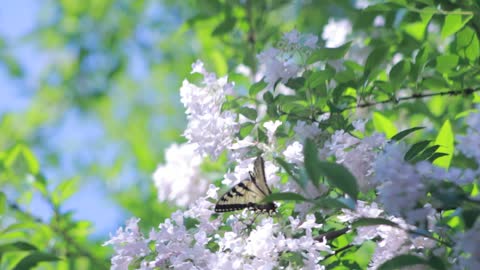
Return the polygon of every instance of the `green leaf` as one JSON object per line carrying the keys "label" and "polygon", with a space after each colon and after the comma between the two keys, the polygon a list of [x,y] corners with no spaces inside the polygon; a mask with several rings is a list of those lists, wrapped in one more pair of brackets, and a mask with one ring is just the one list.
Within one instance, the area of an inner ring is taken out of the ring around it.
{"label": "green leaf", "polygon": [[426,160],[430,158],[436,151],[441,146],[437,145],[434,145],[427,148],[420,154],[415,157],[412,161],[415,162]]}
{"label": "green leaf", "polygon": [[341,165],[334,162],[321,161],[317,163],[317,167],[320,169],[321,174],[325,176],[330,185],[337,188],[341,190],[347,194],[356,201],[359,190],[357,182],[354,176],[350,173],[348,169]]}
{"label": "green leaf", "polygon": [[235,26],[236,22],[236,19],[233,17],[229,16],[227,17],[226,17],[224,21],[223,21],[219,24],[216,27],[213,31],[212,34],[212,36],[217,36],[227,34],[227,33],[232,31]]}
{"label": "green leaf", "polygon": [[3,254],[7,252],[18,251],[32,251],[37,250],[37,247],[27,242],[19,241],[17,242],[4,244],[0,245],[0,260],[3,255]]}
{"label": "green leaf", "polygon": [[477,35],[474,30],[467,26],[462,31],[458,32],[455,40],[455,50],[460,57],[469,59],[473,63],[479,58],[480,54],[480,43]]}
{"label": "green leaf", "polygon": [[307,183],[302,181],[301,178],[297,177],[293,171],[293,169],[291,165],[281,158],[277,158],[279,157],[275,158],[276,162],[286,171],[289,176],[293,178],[295,182],[296,182],[303,188],[305,187]]}
{"label": "green leaf", "polygon": [[473,15],[467,15],[457,14],[463,11],[461,9],[457,9],[455,10],[451,11],[451,13],[446,16],[443,27],[442,26],[441,34],[442,38],[445,38],[457,32],[464,27],[464,26],[469,20],[473,18]]}
{"label": "green leaf", "polygon": [[285,85],[290,88],[295,90],[299,90],[303,87],[304,87],[306,81],[305,78],[301,77],[296,77],[298,78],[293,78],[288,80],[288,81]]}
{"label": "green leaf", "polygon": [[455,68],[458,64],[459,60],[459,56],[457,55],[448,54],[446,55],[441,55],[436,58],[436,68],[439,72],[443,74],[447,74]]}
{"label": "green leaf", "polygon": [[410,266],[421,264],[428,264],[428,262],[424,259],[420,257],[414,255],[410,255],[406,254],[408,255],[400,255],[388,260],[381,265],[378,269],[379,270],[396,270],[401,269],[405,267]]}
{"label": "green leaf", "polygon": [[397,90],[401,85],[407,78],[410,71],[411,65],[410,61],[406,60],[403,60],[399,62],[394,66],[393,66],[389,74],[390,78],[390,80],[396,87]]}
{"label": "green leaf", "polygon": [[30,149],[26,146],[22,144],[18,144],[10,151],[5,161],[6,167],[14,170],[20,175],[27,173],[33,174],[34,175],[38,174],[40,166],[35,156]]}
{"label": "green leaf", "polygon": [[0,215],[3,215],[4,211],[5,213],[6,207],[7,202],[6,197],[4,193],[0,191]]}
{"label": "green leaf", "polygon": [[267,105],[272,104],[274,102],[274,98],[272,93],[270,91],[266,91],[263,96],[263,99]]}
{"label": "green leaf", "polygon": [[387,219],[381,218],[360,218],[352,222],[352,227],[355,228],[367,226],[371,226],[386,225],[394,227],[398,227],[398,224]]}
{"label": "green leaf", "polygon": [[249,90],[249,95],[253,97],[255,96],[261,91],[268,85],[265,81],[262,80],[252,85]]}
{"label": "green leaf", "polygon": [[418,41],[422,41],[424,38],[428,23],[427,23],[423,21],[419,22],[415,22],[407,24],[403,27],[404,31],[412,37]]}
{"label": "green leaf", "polygon": [[339,47],[335,48],[322,48],[317,50],[311,54],[307,61],[307,64],[312,64],[316,62],[321,61],[340,59],[343,58],[350,48],[352,42],[348,42],[343,45]]}
{"label": "green leaf", "polygon": [[436,139],[434,143],[440,146],[439,151],[447,155],[439,157],[435,160],[433,164],[444,168],[448,168],[451,162],[454,150],[454,136],[452,128],[449,120],[447,119],[442,126]]}
{"label": "green leaf", "polygon": [[307,79],[306,83],[309,88],[315,88],[321,84],[325,83],[328,80],[332,79],[335,73],[328,69],[329,70],[321,70],[313,72]]}
{"label": "green leaf", "polygon": [[378,68],[381,64],[381,63],[385,62],[385,58],[388,52],[388,47],[384,46],[382,46],[374,49],[369,55],[366,61],[365,68],[365,75],[369,74],[373,69]]}
{"label": "green leaf", "polygon": [[308,201],[310,200],[306,198],[299,194],[291,192],[284,192],[282,193],[273,193],[268,196],[264,199],[265,202],[280,201]]}
{"label": "green leaf", "polygon": [[353,199],[349,198],[338,198],[324,197],[326,198],[322,198],[314,200],[313,203],[315,206],[315,208],[328,209],[328,210],[339,209],[346,209],[355,210],[355,202]]}
{"label": "green leaf", "polygon": [[319,161],[318,158],[318,151],[317,146],[311,139],[307,138],[306,142],[305,142],[303,150],[304,154],[304,162],[305,168],[309,177],[314,184],[314,185],[318,187],[321,175],[323,174],[318,166]]}
{"label": "green leaf", "polygon": [[414,144],[406,153],[404,157],[404,158],[405,161],[409,161],[413,159],[418,154],[422,151],[429,145],[431,141],[429,140],[425,140]]}
{"label": "green leaf", "polygon": [[407,129],[402,131],[398,133],[393,136],[392,136],[391,140],[398,141],[402,140],[403,138],[416,131],[422,129],[426,128],[424,127],[412,127],[414,128]]}
{"label": "green leaf", "polygon": [[444,157],[442,156],[446,156],[449,154],[444,153],[440,153],[436,152],[438,153],[434,153],[428,160],[433,163],[433,162],[439,158]]}
{"label": "green leaf", "polygon": [[239,134],[241,139],[243,139],[249,135],[253,129],[255,125],[255,124],[250,122],[246,122],[246,123],[241,124]]}
{"label": "green leaf", "polygon": [[373,115],[373,122],[375,129],[376,130],[385,134],[387,138],[391,138],[392,137],[397,133],[397,129],[396,128],[391,121],[380,113],[378,112],[374,112]]}
{"label": "green leaf", "polygon": [[257,117],[257,111],[255,109],[247,107],[240,107],[238,110],[238,112],[247,118],[251,120],[255,121]]}
{"label": "green leaf", "polygon": [[62,182],[56,187],[52,193],[52,200],[53,204],[58,206],[59,205],[72,196],[78,189],[78,183],[79,177],[75,177],[68,180]]}
{"label": "green leaf", "polygon": [[36,266],[38,263],[43,262],[49,262],[58,261],[61,259],[60,258],[51,254],[46,253],[37,251],[35,251],[20,260],[17,264],[13,270],[23,270],[30,269]]}

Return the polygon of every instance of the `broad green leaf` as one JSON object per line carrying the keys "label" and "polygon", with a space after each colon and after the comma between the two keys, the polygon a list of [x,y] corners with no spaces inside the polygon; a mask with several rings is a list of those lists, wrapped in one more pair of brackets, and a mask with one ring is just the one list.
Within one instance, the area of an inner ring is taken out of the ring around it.
{"label": "broad green leaf", "polygon": [[303,87],[304,87],[306,81],[305,78],[301,77],[297,77],[299,78],[293,78],[288,80],[288,81],[285,85],[290,88],[295,90],[299,90]]}
{"label": "broad green leaf", "polygon": [[373,50],[369,55],[366,61],[365,68],[365,75],[369,74],[371,70],[376,69],[374,68],[379,68],[380,65],[385,62],[386,59],[385,59],[388,52],[388,47],[382,46],[383,47],[378,47]]}
{"label": "broad green leaf", "polygon": [[[457,9],[456,9],[446,16],[445,19],[444,24],[442,28],[441,33],[442,38],[445,38],[455,33],[464,27],[464,26],[469,20],[473,18],[473,15],[467,15],[457,14],[462,11],[463,10]],[[457,13],[456,15],[455,13],[456,11]]]}
{"label": "broad green leaf", "polygon": [[398,227],[398,224],[387,219],[381,218],[360,218],[352,222],[352,227],[355,228],[367,226],[371,226],[386,225],[394,227]]}
{"label": "broad green leaf", "polygon": [[455,41],[455,50],[460,57],[469,59],[471,63],[475,61],[480,57],[480,43],[477,35],[475,31],[468,26],[459,32],[458,31]]}
{"label": "broad green leaf", "polygon": [[18,242],[8,243],[0,245],[0,259],[5,252],[19,251],[32,251],[37,250],[37,247],[27,242],[19,241]]}
{"label": "broad green leaf", "polygon": [[391,121],[380,113],[378,112],[374,112],[373,115],[373,123],[376,131],[381,132],[385,134],[387,138],[391,138],[392,137],[398,132],[397,129]]}
{"label": "broad green leaf", "polygon": [[317,166],[320,170],[321,174],[325,176],[330,185],[337,188],[341,190],[355,200],[357,199],[358,194],[359,190],[357,182],[354,176],[350,172],[349,170],[342,165],[335,163],[336,162],[318,161]]}
{"label": "broad green leaf", "polygon": [[425,140],[414,144],[411,147],[406,153],[404,157],[404,158],[405,161],[409,161],[413,159],[415,157],[421,152],[429,145],[431,141],[429,140]]}
{"label": "broad green leaf", "polygon": [[60,258],[54,255],[48,253],[36,251],[34,251],[22,259],[20,261],[15,267],[13,270],[23,270],[30,269],[36,266],[38,263],[43,262],[51,262],[60,260]]}
{"label": "broad green leaf", "polygon": [[436,68],[439,72],[443,74],[447,74],[451,71],[458,65],[459,59],[458,55],[446,54],[448,55],[441,55],[436,58]]}
{"label": "broad green leaf", "polygon": [[310,88],[315,88],[321,84],[325,83],[328,80],[332,79],[334,75],[334,72],[331,72],[331,70],[320,70],[312,73],[307,79],[307,86]]}
{"label": "broad green leaf", "polygon": [[240,107],[238,110],[238,112],[247,118],[251,120],[255,121],[257,117],[257,111],[255,109],[247,107]]}
{"label": "broad green leaf", "polygon": [[393,66],[389,74],[390,78],[390,80],[396,87],[397,90],[401,85],[407,78],[410,71],[411,66],[410,61],[406,60],[403,60],[399,62],[394,66]]}
{"label": "broad green leaf", "polygon": [[317,186],[319,185],[320,177],[322,176],[322,172],[318,166],[319,161],[318,158],[318,151],[317,146],[312,140],[308,138],[305,143],[304,146],[303,150],[304,154],[304,162],[307,173],[314,185]]}
{"label": "broad green leaf", "polygon": [[435,144],[440,146],[439,152],[447,154],[447,155],[437,158],[434,162],[435,165],[445,168],[449,167],[451,162],[454,150],[454,136],[452,128],[449,120],[447,119],[442,126],[436,139],[434,143]]}
{"label": "broad green leaf", "polygon": [[348,51],[351,45],[351,42],[349,42],[337,48],[322,48],[315,51],[312,54],[307,60],[307,64],[312,64],[316,62],[321,61],[340,59],[343,58]]}
{"label": "broad green leaf", "polygon": [[307,199],[301,195],[296,193],[290,192],[285,192],[281,193],[273,193],[264,199],[265,202],[278,201],[290,201],[288,200],[295,201],[307,201],[310,199]]}
{"label": "broad green leaf", "polygon": [[388,260],[381,265],[378,269],[379,270],[396,270],[404,268],[409,266],[420,265],[418,264],[428,265],[428,262],[424,259],[420,257],[414,255],[410,255],[406,254],[407,255],[400,255]]}
{"label": "broad green leaf", "polygon": [[255,96],[261,91],[268,85],[265,81],[262,80],[252,85],[249,90],[249,95],[253,97]]}
{"label": "broad green leaf", "polygon": [[392,136],[391,140],[398,141],[402,140],[403,138],[416,131],[422,129],[426,128],[424,127],[415,127],[405,130],[402,131],[398,133],[393,136]]}
{"label": "broad green leaf", "polygon": [[429,22],[425,22],[421,21],[422,22],[415,22],[407,24],[403,27],[404,31],[412,37],[416,39],[417,41],[421,41],[424,39],[426,30],[428,23]]}

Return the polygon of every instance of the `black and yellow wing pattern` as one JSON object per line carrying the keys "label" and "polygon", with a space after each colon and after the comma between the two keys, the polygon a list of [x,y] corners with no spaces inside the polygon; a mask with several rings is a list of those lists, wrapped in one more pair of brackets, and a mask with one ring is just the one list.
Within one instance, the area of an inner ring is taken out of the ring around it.
{"label": "black and yellow wing pattern", "polygon": [[271,194],[271,191],[267,184],[265,174],[265,166],[263,158],[260,155],[254,162],[254,173],[250,173],[250,178],[242,181],[230,189],[230,190],[220,197],[215,207],[215,212],[225,212],[239,210],[247,208],[257,211],[268,212],[276,212],[276,205],[272,202],[266,203],[262,202],[264,198]]}

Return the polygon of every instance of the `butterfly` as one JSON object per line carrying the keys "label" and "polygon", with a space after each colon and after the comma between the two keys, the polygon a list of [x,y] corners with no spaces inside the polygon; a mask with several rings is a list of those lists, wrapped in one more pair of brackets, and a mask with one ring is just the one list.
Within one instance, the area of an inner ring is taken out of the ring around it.
{"label": "butterfly", "polygon": [[276,206],[273,202],[263,203],[263,199],[270,195],[271,191],[267,184],[265,174],[265,166],[263,158],[259,155],[254,162],[254,173],[249,172],[249,179],[246,179],[237,184],[220,197],[215,207],[215,212],[225,212],[239,210],[247,208],[257,211],[272,213],[276,211]]}

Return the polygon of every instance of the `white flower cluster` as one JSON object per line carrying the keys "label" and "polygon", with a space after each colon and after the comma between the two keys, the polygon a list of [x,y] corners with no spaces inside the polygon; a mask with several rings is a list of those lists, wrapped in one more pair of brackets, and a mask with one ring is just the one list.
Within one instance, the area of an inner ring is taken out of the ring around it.
{"label": "white flower cluster", "polygon": [[[301,254],[304,269],[324,269],[318,263],[325,255],[331,253],[331,249],[325,242],[314,239],[312,229],[322,227],[316,223],[313,215],[308,215],[304,221],[290,217],[290,226],[282,228],[270,218],[264,218],[249,234],[245,224],[237,216],[233,216],[223,225],[218,218],[211,221],[213,204],[205,198],[200,198],[191,209],[185,212],[177,211],[156,230],[152,230],[147,238],[138,231],[138,219],[133,219],[129,221],[125,230],[121,228],[104,245],[114,245],[115,253],[112,259],[112,269],[127,270],[131,262],[137,262],[140,269],[172,268],[177,269],[274,269],[281,264],[290,267],[302,267],[302,265],[288,265],[289,261],[281,256],[290,253]],[[229,225],[233,229],[221,235],[217,234],[218,227]],[[212,185],[207,193],[216,199],[216,188]],[[149,244],[154,247],[150,251]]]}
{"label": "white flower cluster", "polygon": [[341,19],[337,21],[337,20],[330,18],[327,25],[325,26],[322,34],[322,38],[326,41],[326,47],[337,47],[344,44],[348,35],[352,32],[352,25],[350,21],[346,19]]}
{"label": "white flower cluster", "polygon": [[468,116],[466,120],[468,127],[466,135],[458,135],[456,138],[458,142],[457,149],[461,152],[466,156],[475,159],[480,166],[480,113],[476,112],[478,113],[473,113]]}
{"label": "white flower cluster", "polygon": [[217,79],[215,73],[208,73],[203,66],[202,62],[198,61],[193,64],[193,69],[192,73],[201,73],[204,77],[204,86],[200,87],[185,80],[180,90],[181,100],[186,109],[188,125],[184,135],[191,144],[195,145],[197,152],[202,155],[207,155],[215,159],[226,149],[231,146],[235,135],[239,131],[239,126],[236,120],[237,115],[231,112],[227,111],[222,112],[221,108],[226,99],[226,94],[233,92],[233,84],[227,82],[227,76]]}
{"label": "white flower cluster", "polygon": [[374,187],[374,185],[371,180],[373,172],[373,165],[378,154],[378,149],[385,144],[386,140],[385,136],[379,133],[375,133],[371,136],[366,137],[362,139],[357,138],[342,130],[337,130],[332,136],[330,140],[326,142],[325,146],[321,153],[324,156],[335,156],[336,162],[345,166],[356,178],[361,191],[365,192]]}
{"label": "white flower cluster", "polygon": [[259,61],[262,65],[260,69],[265,76],[264,81],[268,83],[267,89],[271,89],[279,80],[283,85],[291,78],[295,77],[301,73],[302,69],[300,64],[298,64],[299,61],[295,58],[298,54],[307,55],[311,53],[311,51],[317,47],[318,36],[310,34],[305,35],[300,33],[296,30],[292,30],[291,32],[285,34],[281,43],[278,48],[270,48],[264,51],[257,56]]}
{"label": "white flower cluster", "polygon": [[480,269],[480,218],[477,219],[474,226],[467,231],[463,233],[459,233],[456,237],[457,244],[454,248],[456,254],[458,259],[456,263],[457,263],[458,269]]}
{"label": "white flower cluster", "polygon": [[210,182],[207,178],[202,175],[200,167],[203,159],[200,155],[195,152],[195,147],[191,144],[180,144],[182,145],[173,144],[166,150],[165,157],[166,163],[158,166],[153,175],[154,183],[157,189],[158,197],[159,201],[171,201],[180,206],[187,206],[199,197],[203,195],[207,189]]}
{"label": "white flower cluster", "polygon": [[138,226],[138,222],[141,220],[136,218],[131,218],[127,223],[125,229],[119,228],[114,236],[111,236],[110,240],[104,243],[104,245],[112,245],[115,251],[115,253],[111,260],[112,265],[111,270],[119,270],[128,269],[129,265],[137,258],[139,258],[147,255],[151,252],[148,246],[148,243],[141,232],[140,233]]}
{"label": "white flower cluster", "polygon": [[404,156],[407,150],[406,145],[402,143],[396,144],[391,143],[385,146],[384,150],[378,157],[375,163],[375,175],[374,180],[376,184],[379,184],[378,191],[378,197],[388,214],[404,217],[409,224],[424,223],[426,217],[431,213],[432,209],[428,206],[418,208],[419,204],[422,204],[427,195],[426,178],[417,170],[415,165],[409,163],[404,160]]}
{"label": "white flower cluster", "polygon": [[369,269],[376,269],[386,261],[398,255],[404,254],[421,249],[434,247],[435,243],[434,241],[424,237],[419,237],[413,238],[408,234],[407,229],[412,229],[414,228],[406,224],[404,220],[391,216],[385,216],[382,209],[379,208],[376,203],[368,204],[362,201],[358,201],[357,207],[355,211],[343,210],[343,215],[338,216],[340,221],[350,223],[360,218],[384,218],[397,224],[400,227],[394,227],[387,225],[383,225],[365,226],[357,228],[357,235],[353,243],[359,245],[368,240],[372,240],[376,238],[381,238],[376,242],[377,246],[371,260]]}

